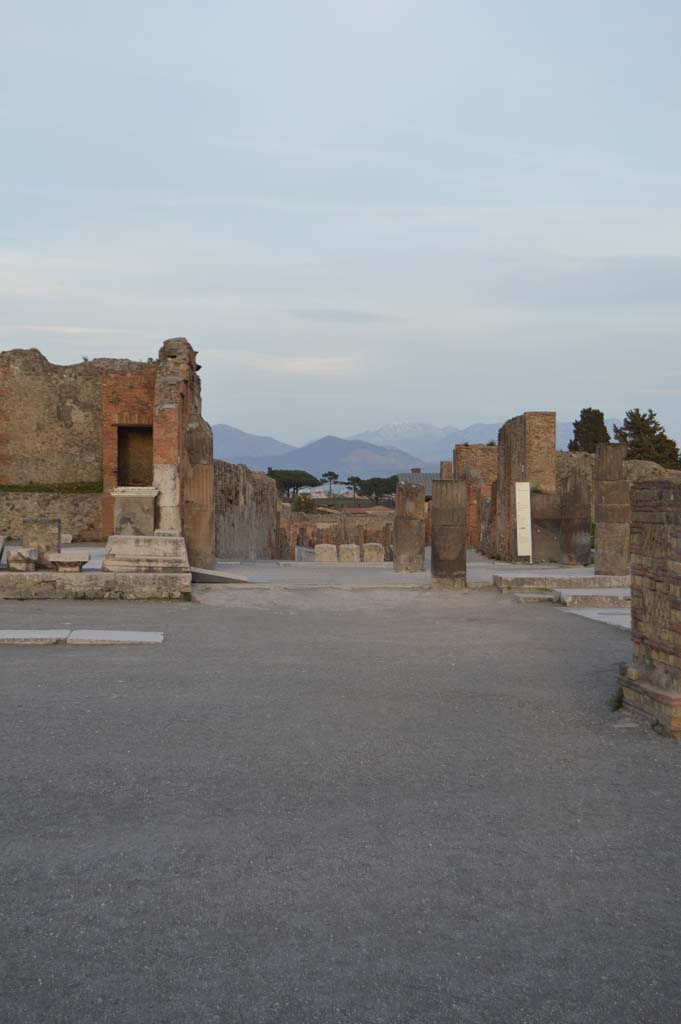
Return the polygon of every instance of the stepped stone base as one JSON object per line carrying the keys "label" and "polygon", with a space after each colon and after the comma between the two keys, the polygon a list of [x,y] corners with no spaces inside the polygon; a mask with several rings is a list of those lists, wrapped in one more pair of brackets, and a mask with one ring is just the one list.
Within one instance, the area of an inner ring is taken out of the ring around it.
{"label": "stepped stone base", "polygon": [[50,572],[12,573],[3,571],[0,575],[0,599],[21,600],[52,599],[131,600],[191,600],[191,573],[171,573],[73,572]]}
{"label": "stepped stone base", "polygon": [[190,569],[185,540],[179,535],[157,533],[153,536],[113,535],[108,538],[102,565],[103,572],[126,573],[190,573]]}

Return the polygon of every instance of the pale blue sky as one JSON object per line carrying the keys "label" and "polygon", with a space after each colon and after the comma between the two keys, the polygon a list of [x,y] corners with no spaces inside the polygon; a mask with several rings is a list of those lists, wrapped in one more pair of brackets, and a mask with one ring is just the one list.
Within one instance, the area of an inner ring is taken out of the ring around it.
{"label": "pale blue sky", "polygon": [[681,143],[677,126],[681,97],[681,5],[670,2],[503,0],[246,2],[37,2],[2,5],[0,117],[0,348],[37,346],[55,363],[106,354],[146,358],[169,336],[186,335],[200,351],[207,418],[298,442],[326,433],[349,434],[390,421],[425,420],[443,425],[502,419],[528,408],[555,408],[561,419],[573,419],[582,405],[597,405],[615,417],[631,406],[653,407],[671,433],[681,438]]}

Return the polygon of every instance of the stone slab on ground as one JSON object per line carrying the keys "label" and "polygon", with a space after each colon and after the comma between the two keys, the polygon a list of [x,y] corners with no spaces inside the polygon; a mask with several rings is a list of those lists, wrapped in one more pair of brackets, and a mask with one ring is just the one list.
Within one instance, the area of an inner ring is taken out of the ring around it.
{"label": "stone slab on ground", "polygon": [[91,572],[71,573],[38,571],[27,573],[4,572],[0,572],[0,600],[33,600],[56,599],[105,600],[191,600],[191,573],[147,573]]}
{"label": "stone slab on ground", "polygon": [[617,627],[626,630],[631,630],[631,610],[617,607],[601,609],[576,607],[572,608],[564,608],[560,609],[568,614],[578,616],[599,623]]}
{"label": "stone slab on ground", "polygon": [[71,631],[67,629],[42,630],[34,629],[4,629],[0,631],[0,644],[32,644],[43,645],[61,643],[65,642]]}
{"label": "stone slab on ground", "polygon": [[556,600],[554,591],[536,590],[531,590],[533,591],[513,593],[512,596],[515,601],[521,604],[531,604],[543,602],[555,603]]}
{"label": "stone slab on ground", "polygon": [[515,573],[505,572],[493,574],[493,584],[502,592],[512,591],[549,590],[572,588],[624,588],[630,586],[630,576],[596,576],[591,574],[577,575],[568,573],[564,574],[547,574],[544,567],[544,574],[535,574],[519,575]]}
{"label": "stone slab on ground", "polygon": [[589,607],[593,608],[616,607],[629,608],[631,604],[631,592],[629,588],[621,588],[613,587],[605,589],[601,588],[592,587],[586,588],[557,589],[552,592],[557,603],[570,607]]}
{"label": "stone slab on ground", "polygon": [[68,636],[66,643],[87,645],[92,644],[158,644],[163,642],[165,636],[162,632],[111,630],[79,629],[72,631]]}

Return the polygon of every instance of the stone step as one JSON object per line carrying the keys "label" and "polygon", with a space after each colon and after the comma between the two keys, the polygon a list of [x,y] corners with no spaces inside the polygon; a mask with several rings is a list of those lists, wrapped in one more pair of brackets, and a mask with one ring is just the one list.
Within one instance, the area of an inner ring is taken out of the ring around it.
{"label": "stone step", "polygon": [[613,588],[557,589],[553,591],[556,602],[567,607],[583,607],[598,608],[619,607],[623,608],[631,606],[631,591],[627,588]]}
{"label": "stone step", "polygon": [[526,604],[543,602],[556,603],[555,591],[535,590],[537,591],[532,591],[513,593],[512,596],[517,603]]}
{"label": "stone step", "polygon": [[558,573],[551,575],[502,573],[493,575],[493,584],[502,592],[522,592],[538,590],[546,591],[560,589],[581,589],[594,588],[598,589],[613,588],[626,588],[630,586],[630,576],[563,575]]}

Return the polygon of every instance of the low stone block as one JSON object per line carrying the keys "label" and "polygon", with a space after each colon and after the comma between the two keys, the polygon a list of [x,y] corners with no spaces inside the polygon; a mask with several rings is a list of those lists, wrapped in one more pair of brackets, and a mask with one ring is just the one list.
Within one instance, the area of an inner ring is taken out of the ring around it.
{"label": "low stone block", "polygon": [[315,561],[325,563],[334,563],[338,562],[338,551],[335,544],[316,544],[314,548],[315,556]]}
{"label": "low stone block", "polygon": [[57,517],[39,516],[31,516],[23,519],[22,526],[22,541],[24,548],[36,549],[38,553],[37,564],[39,568],[49,568],[49,563],[46,558],[47,552],[61,552],[61,519]]}
{"label": "low stone block", "polygon": [[160,632],[109,630],[100,630],[80,629],[71,632],[66,642],[69,644],[82,645],[119,644],[161,644],[164,639],[164,634]]}
{"label": "low stone block", "polygon": [[60,643],[64,643],[69,636],[70,630],[66,629],[64,630],[0,630],[0,644],[26,644],[43,645]]}
{"label": "low stone block", "polygon": [[10,571],[17,572],[34,572],[38,563],[39,553],[36,548],[20,548],[8,551],[8,566]]}
{"label": "low stone block", "polygon": [[338,550],[338,560],[341,562],[360,562],[360,547],[356,544],[340,544]]}
{"label": "low stone block", "polygon": [[48,552],[46,558],[51,568],[58,572],[80,572],[83,565],[87,564],[90,560],[90,556],[81,554]]}
{"label": "low stone block", "polygon": [[364,562],[375,563],[384,563],[385,559],[385,549],[383,545],[379,543],[365,543],[362,548],[362,557]]}
{"label": "low stone block", "polygon": [[189,573],[190,569],[185,540],[180,536],[162,536],[111,535],[108,539],[101,568],[105,572],[136,573]]}

